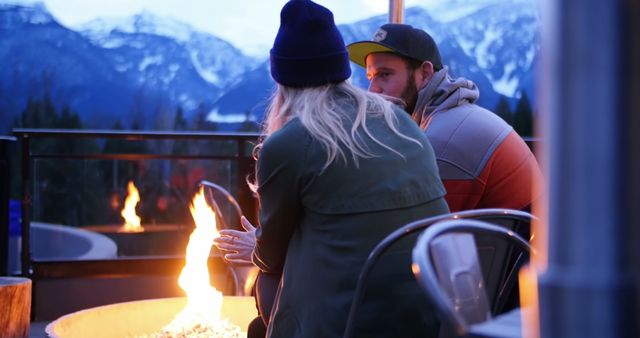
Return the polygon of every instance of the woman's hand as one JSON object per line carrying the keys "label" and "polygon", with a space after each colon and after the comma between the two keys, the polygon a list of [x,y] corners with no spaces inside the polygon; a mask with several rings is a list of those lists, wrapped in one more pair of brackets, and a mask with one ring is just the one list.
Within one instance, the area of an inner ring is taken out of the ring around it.
{"label": "woman's hand", "polygon": [[219,230],[220,236],[214,239],[214,245],[223,252],[223,256],[225,260],[231,263],[248,264],[252,264],[252,253],[256,243],[255,232],[255,227],[242,215],[241,220],[242,227],[247,231],[241,231],[225,229]]}

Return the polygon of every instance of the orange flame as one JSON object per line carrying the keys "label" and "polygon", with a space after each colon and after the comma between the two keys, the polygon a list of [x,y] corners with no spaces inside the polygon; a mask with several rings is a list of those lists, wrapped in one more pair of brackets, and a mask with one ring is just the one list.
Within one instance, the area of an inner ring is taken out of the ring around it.
{"label": "orange flame", "polygon": [[142,232],[145,230],[141,225],[141,219],[136,213],[135,207],[140,200],[140,196],[138,190],[134,185],[133,181],[129,181],[128,186],[128,194],[125,200],[125,205],[121,212],[121,216],[125,219],[125,224],[121,227],[119,231],[124,232]]}
{"label": "orange flame", "polygon": [[166,332],[180,332],[192,327],[206,327],[215,332],[231,333],[235,337],[240,331],[240,327],[235,327],[226,320],[221,320],[221,314],[223,294],[210,284],[208,265],[208,260],[214,238],[219,236],[216,226],[216,220],[215,213],[207,203],[205,197],[203,188],[194,196],[190,210],[196,226],[191,234],[186,250],[186,263],[177,282],[187,295],[187,306],[176,316],[172,322],[162,329]]}

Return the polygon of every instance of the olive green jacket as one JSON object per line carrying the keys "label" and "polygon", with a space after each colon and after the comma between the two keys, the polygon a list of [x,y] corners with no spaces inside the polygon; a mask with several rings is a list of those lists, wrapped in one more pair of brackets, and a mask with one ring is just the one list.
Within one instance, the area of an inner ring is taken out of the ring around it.
{"label": "olive green jacket", "polygon": [[[260,202],[260,225],[253,260],[264,272],[283,274],[271,315],[268,331],[269,337],[341,337],[359,272],[367,256],[375,245],[398,227],[417,219],[448,212],[443,196],[445,191],[440,180],[433,151],[424,134],[407,114],[398,109],[396,114],[401,132],[421,142],[421,146],[395,135],[381,118],[368,117],[367,125],[372,134],[387,145],[401,153],[402,157],[363,137],[367,146],[376,156],[359,160],[357,167],[351,158],[346,165],[340,158],[323,170],[327,154],[319,142],[313,139],[299,119],[294,118],[265,140],[257,164],[257,179]],[[426,307],[410,268],[410,253],[414,239],[401,243],[385,256],[375,270],[358,318],[358,332],[367,337],[435,336],[436,326],[430,314],[423,311]],[[352,122],[346,119],[347,131]]]}

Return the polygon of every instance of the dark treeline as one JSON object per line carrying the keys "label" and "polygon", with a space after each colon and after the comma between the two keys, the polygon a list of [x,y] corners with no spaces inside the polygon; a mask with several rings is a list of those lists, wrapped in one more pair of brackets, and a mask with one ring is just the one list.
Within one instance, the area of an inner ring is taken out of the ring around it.
{"label": "dark treeline", "polygon": [[507,98],[503,96],[499,99],[494,112],[512,126],[520,136],[527,137],[533,136],[534,128],[534,115],[530,101],[525,91],[521,91],[520,96],[513,111]]}

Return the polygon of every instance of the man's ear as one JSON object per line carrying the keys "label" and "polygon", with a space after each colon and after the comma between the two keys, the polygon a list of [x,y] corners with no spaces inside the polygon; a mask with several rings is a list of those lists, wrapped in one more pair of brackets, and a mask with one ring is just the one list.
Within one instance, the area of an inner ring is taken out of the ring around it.
{"label": "man's ear", "polygon": [[424,61],[416,71],[415,70],[417,88],[421,89],[430,81],[433,76],[435,72],[433,64],[429,61]]}

